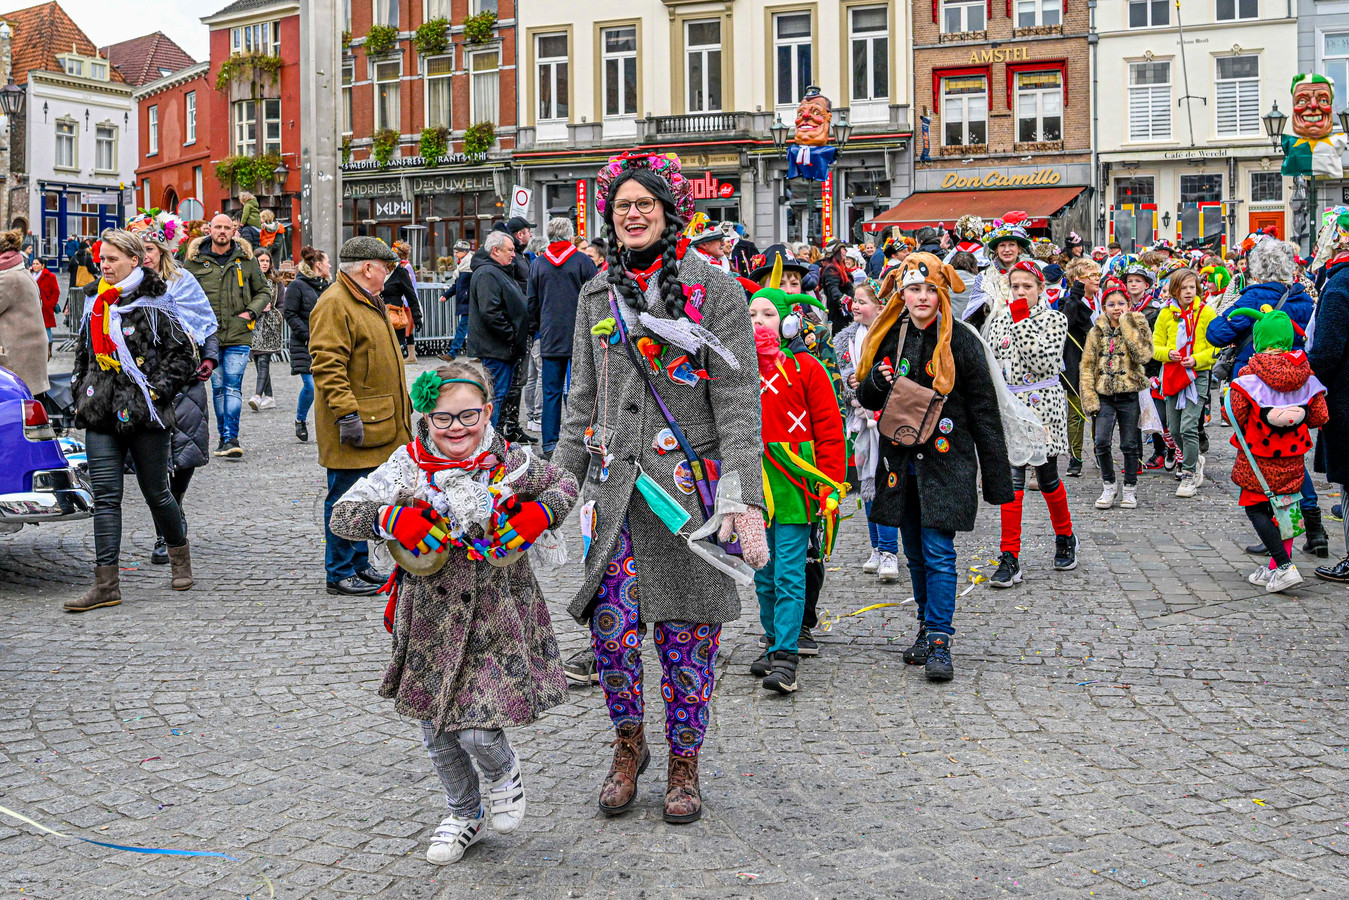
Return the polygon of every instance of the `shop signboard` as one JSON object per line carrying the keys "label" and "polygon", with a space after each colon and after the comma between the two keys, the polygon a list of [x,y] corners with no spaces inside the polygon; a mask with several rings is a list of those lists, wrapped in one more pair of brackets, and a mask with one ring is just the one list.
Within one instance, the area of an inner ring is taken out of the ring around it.
{"label": "shop signboard", "polygon": [[375,218],[380,219],[409,218],[412,214],[412,202],[408,200],[387,200],[375,202]]}
{"label": "shop signboard", "polygon": [[519,185],[513,186],[509,214],[511,218],[519,217],[527,219],[532,197],[532,190]]}
{"label": "shop signboard", "polygon": [[587,183],[585,179],[578,179],[576,185],[576,233],[583,238],[588,237],[587,226]]}
{"label": "shop signboard", "polygon": [[831,170],[822,185],[821,203],[823,239],[826,245],[834,239],[834,209],[833,173]]}

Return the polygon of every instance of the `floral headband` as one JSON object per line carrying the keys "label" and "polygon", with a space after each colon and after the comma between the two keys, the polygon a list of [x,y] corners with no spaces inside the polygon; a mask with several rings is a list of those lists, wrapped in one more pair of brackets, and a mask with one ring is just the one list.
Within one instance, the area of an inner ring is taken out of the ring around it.
{"label": "floral headband", "polygon": [[462,378],[442,378],[434,371],[425,371],[415,379],[409,391],[414,410],[425,415],[435,409],[442,386],[455,383],[472,385],[486,396],[487,392],[483,384],[474,379]]}
{"label": "floral headband", "polygon": [[680,162],[676,154],[660,154],[638,151],[630,151],[614,157],[598,172],[596,179],[596,208],[602,217],[606,212],[611,185],[620,175],[629,170],[648,169],[666,182],[675,198],[677,215],[684,222],[689,222],[694,213],[693,185],[682,174]]}

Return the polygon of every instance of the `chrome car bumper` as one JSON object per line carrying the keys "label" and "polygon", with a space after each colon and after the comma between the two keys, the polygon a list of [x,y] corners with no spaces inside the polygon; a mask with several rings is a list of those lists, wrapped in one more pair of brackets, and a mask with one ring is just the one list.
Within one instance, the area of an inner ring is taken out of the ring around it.
{"label": "chrome car bumper", "polygon": [[0,525],[18,525],[90,518],[94,504],[91,492],[74,469],[56,469],[33,472],[34,491],[0,495]]}

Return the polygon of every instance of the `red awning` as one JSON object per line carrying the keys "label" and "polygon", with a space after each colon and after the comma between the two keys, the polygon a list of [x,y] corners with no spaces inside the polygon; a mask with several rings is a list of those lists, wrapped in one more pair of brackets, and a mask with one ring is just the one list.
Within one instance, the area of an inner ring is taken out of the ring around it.
{"label": "red awning", "polygon": [[1013,210],[1025,210],[1030,220],[1026,227],[1038,228],[1048,226],[1048,220],[1076,198],[1087,187],[1083,186],[1025,188],[1010,190],[962,190],[914,193],[893,208],[862,225],[864,231],[878,231],[896,225],[905,230],[944,223],[949,229],[961,215],[972,214],[989,221]]}

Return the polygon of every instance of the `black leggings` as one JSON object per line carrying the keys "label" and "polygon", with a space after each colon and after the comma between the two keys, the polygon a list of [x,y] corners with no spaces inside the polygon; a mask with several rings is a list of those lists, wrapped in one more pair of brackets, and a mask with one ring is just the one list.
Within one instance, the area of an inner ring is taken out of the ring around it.
{"label": "black leggings", "polygon": [[175,548],[187,544],[185,524],[178,504],[170,490],[168,472],[171,450],[171,433],[167,430],[149,430],[123,434],[109,434],[88,430],[85,435],[86,455],[95,503],[94,528],[96,564],[100,566],[118,565],[122,529],[122,504],[124,489],[124,460],[129,453],[133,462],[139,487],[148,504],[158,532],[164,535],[167,545]]}
{"label": "black leggings", "polygon": [[1270,556],[1278,566],[1288,565],[1291,561],[1269,502],[1267,501],[1245,507],[1247,515],[1266,548]]}
{"label": "black leggings", "polygon": [[272,382],[270,376],[270,370],[271,354],[262,354],[253,357],[257,373],[257,378],[255,394],[262,397],[269,397],[273,396]]}
{"label": "black leggings", "polygon": [[[1057,467],[1058,455],[1048,457],[1044,464],[1034,467],[1038,484],[1042,493],[1051,493],[1061,484]],[[1011,471],[1015,491],[1025,491],[1026,466],[1014,466]]]}
{"label": "black leggings", "polygon": [[[185,512],[183,508],[183,500],[185,493],[195,471],[195,468],[180,468],[172,472],[169,481],[170,491],[178,504],[182,515],[185,528]],[[163,539],[163,535],[156,522],[156,534],[158,539]]]}

